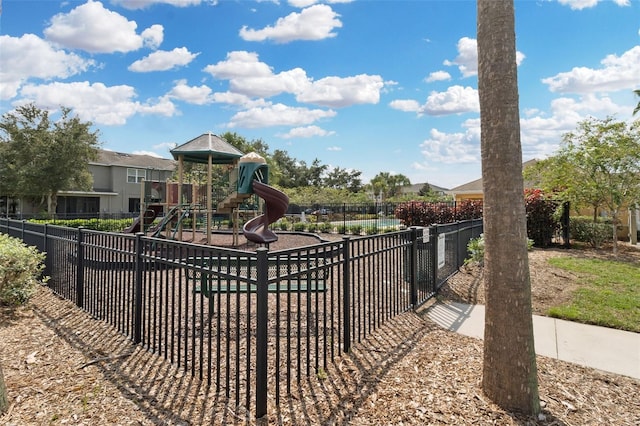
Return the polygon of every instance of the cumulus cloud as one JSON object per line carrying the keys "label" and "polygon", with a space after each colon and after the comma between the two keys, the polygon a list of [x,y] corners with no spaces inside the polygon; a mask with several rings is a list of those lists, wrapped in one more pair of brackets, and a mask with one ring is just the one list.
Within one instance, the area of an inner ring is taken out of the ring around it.
{"label": "cumulus cloud", "polygon": [[467,112],[480,112],[478,91],[471,87],[464,87],[457,85],[450,87],[444,92],[432,92],[428,97],[420,112],[430,115],[440,115],[455,114]]}
{"label": "cumulus cloud", "polygon": [[26,34],[20,37],[13,37],[4,35],[0,36],[0,47],[3,63],[12,65],[0,67],[0,99],[6,100],[15,97],[20,87],[30,79],[38,79],[47,80],[57,78],[66,78],[85,71],[96,64],[93,60],[86,60],[75,54],[56,49],[49,43],[33,34]]}
{"label": "cumulus cloud", "polygon": [[128,68],[130,71],[139,72],[163,71],[177,68],[188,64],[200,54],[198,53],[192,53],[185,47],[176,48],[171,51],[156,51],[143,58],[132,63]]}
{"label": "cumulus cloud", "polygon": [[52,19],[49,26],[44,29],[44,35],[49,40],[67,48],[83,50],[94,53],[127,52],[137,50],[144,45],[157,46],[162,40],[162,26],[156,25],[144,31],[142,35],[136,33],[137,24],[121,15],[105,8],[101,2],[91,0],[65,13],[56,14]]}
{"label": "cumulus cloud", "polygon": [[464,87],[457,85],[449,87],[445,92],[432,92],[428,97],[425,103],[421,106],[416,100],[395,100],[390,102],[389,106],[394,109],[406,112],[415,112],[420,116],[425,114],[434,116],[465,113],[468,112],[479,112],[479,100],[477,90],[471,87]]}
{"label": "cumulus cloud", "polygon": [[273,40],[278,43],[287,43],[296,40],[320,40],[337,36],[333,29],[342,27],[342,22],[338,19],[340,15],[334,12],[331,7],[323,4],[319,4],[303,9],[300,13],[294,12],[285,17],[278,19],[275,24],[258,30],[250,29],[245,26],[242,27],[239,33],[240,37],[247,41],[256,41]]}
{"label": "cumulus cloud", "polygon": [[206,85],[197,86],[188,86],[185,80],[179,80],[167,95],[168,97],[186,102],[191,104],[200,105],[210,104],[213,100],[211,94],[212,90]]}
{"label": "cumulus cloud", "polygon": [[406,112],[419,112],[420,108],[419,102],[412,100],[395,100],[390,102],[389,106],[394,109]]}
{"label": "cumulus cloud", "polygon": [[370,75],[363,74],[355,76],[342,78],[340,77],[326,77],[304,86],[302,91],[296,97],[296,101],[331,107],[344,107],[356,104],[378,104],[380,97],[380,92],[384,85],[382,78],[377,75]]}
{"label": "cumulus cloud", "polygon": [[429,76],[425,78],[425,81],[428,82],[443,81],[447,81],[451,80],[451,76],[448,72],[444,71],[437,71],[429,74]]}
{"label": "cumulus cloud", "polygon": [[473,163],[480,161],[480,149],[478,136],[475,131],[469,130],[465,132],[451,133],[445,133],[433,128],[429,133],[429,138],[424,140],[420,145],[421,153],[431,161],[448,164]]}
{"label": "cumulus cloud", "polygon": [[[573,10],[582,10],[582,9],[595,7],[598,3],[603,0],[558,0],[560,4],[568,6]],[[613,2],[619,6],[630,6],[630,0],[613,0]]]}
{"label": "cumulus cloud", "polygon": [[164,26],[157,24],[155,24],[150,27],[144,30],[141,34],[144,46],[154,50],[158,48],[162,42],[164,37]]}
{"label": "cumulus cloud", "polygon": [[284,134],[278,134],[277,136],[285,139],[298,138],[308,138],[318,136],[322,137],[334,135],[336,133],[333,131],[328,131],[323,129],[318,126],[313,125],[311,126],[301,127],[297,127],[292,129],[288,132]]}
{"label": "cumulus cloud", "polygon": [[[310,6],[317,3],[318,3],[322,2],[318,0],[288,0],[288,4],[294,7],[303,8]],[[324,3],[334,4],[341,3],[350,3],[354,0],[325,0]]]}
{"label": "cumulus cloud", "polygon": [[638,83],[640,74],[640,44],[625,52],[621,56],[613,55],[608,55],[601,61],[602,67],[598,69],[593,69],[585,67],[576,67],[567,72],[563,72],[551,77],[543,79],[543,83],[548,85],[552,92],[585,94],[596,92],[610,92],[636,88]]}
{"label": "cumulus cloud", "polygon": [[237,127],[254,128],[276,126],[301,126],[308,125],[320,119],[325,118],[334,117],[337,113],[332,110],[311,109],[299,107],[292,107],[281,104],[276,104],[263,107],[255,107],[236,113],[231,119],[229,123],[229,127]]}
{"label": "cumulus cloud", "polygon": [[194,6],[198,5],[202,3],[208,3],[213,5],[217,4],[218,0],[111,0],[112,3],[119,5],[126,9],[133,10],[140,9],[144,9],[151,6],[155,4],[166,4],[178,7],[183,7]]}
{"label": "cumulus cloud", "polygon": [[236,51],[228,53],[226,59],[215,64],[206,66],[203,70],[216,78],[229,80],[229,92],[237,93],[250,97],[270,97],[285,93],[294,95],[297,101],[328,107],[343,107],[356,104],[373,103],[379,102],[380,92],[385,84],[380,76],[363,74],[355,76],[343,77],[332,76],[313,81],[302,68],[296,68],[276,73],[265,63],[260,61],[256,52]]}
{"label": "cumulus cloud", "polygon": [[127,119],[137,113],[167,116],[172,116],[176,114],[175,106],[168,98],[164,97],[156,101],[143,103],[134,100],[136,96],[134,88],[126,85],[112,86],[108,87],[102,83],[91,83],[85,82],[66,83],[56,82],[44,85],[26,85],[21,91],[23,103],[33,102],[42,108],[56,110],[62,102],[66,106],[72,108],[82,120],[91,121],[96,124],[111,125],[122,125],[126,123]]}
{"label": "cumulus cloud", "polygon": [[[457,66],[463,77],[469,77],[477,75],[478,70],[477,41],[478,40],[466,37],[464,37],[459,40],[457,45],[458,55],[454,60],[446,60],[442,63],[447,66]],[[526,56],[521,52],[517,51],[516,54],[516,62],[518,66],[522,63]]]}

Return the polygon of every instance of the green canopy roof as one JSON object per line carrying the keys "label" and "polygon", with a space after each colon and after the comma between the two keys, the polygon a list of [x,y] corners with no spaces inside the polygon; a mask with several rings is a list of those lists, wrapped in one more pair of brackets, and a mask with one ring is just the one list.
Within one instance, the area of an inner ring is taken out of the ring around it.
{"label": "green canopy roof", "polygon": [[212,164],[232,164],[244,154],[225,140],[209,132],[201,135],[169,151],[177,161],[181,155],[186,162],[207,164],[209,155],[212,155]]}

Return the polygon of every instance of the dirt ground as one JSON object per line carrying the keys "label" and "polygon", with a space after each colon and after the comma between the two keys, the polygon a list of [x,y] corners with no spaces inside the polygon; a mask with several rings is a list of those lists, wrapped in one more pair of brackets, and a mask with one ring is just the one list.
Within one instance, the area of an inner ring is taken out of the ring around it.
{"label": "dirt ground", "polygon": [[[57,297],[43,287],[28,306],[18,309],[0,308],[0,359],[9,393],[10,409],[0,420],[1,425],[199,425],[203,424],[336,425],[616,425],[640,426],[640,381],[538,356],[539,388],[543,411],[539,418],[529,418],[503,411],[484,396],[480,387],[482,367],[482,341],[442,330],[422,316],[411,313],[402,315],[345,355],[326,372],[326,377],[294,391],[277,406],[270,400],[268,417],[257,421],[242,408],[218,403],[206,386],[129,341],[106,324],[95,320],[69,302]],[[550,249],[529,252],[534,313],[543,314],[548,307],[565,302],[580,284],[580,277],[549,266],[546,259],[557,256],[587,256],[610,257],[609,251]],[[464,268],[443,287],[440,298],[483,304],[481,268]],[[624,245],[620,259],[640,262],[640,250]],[[310,244],[314,241],[293,236],[279,240],[280,247]]]}

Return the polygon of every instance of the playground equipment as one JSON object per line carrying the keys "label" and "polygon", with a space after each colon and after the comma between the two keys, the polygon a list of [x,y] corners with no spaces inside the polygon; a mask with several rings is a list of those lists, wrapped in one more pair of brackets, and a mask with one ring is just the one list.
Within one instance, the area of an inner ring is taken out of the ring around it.
{"label": "playground equipment", "polygon": [[268,167],[264,158],[254,153],[250,153],[240,158],[240,167],[238,183],[238,193],[245,194],[255,193],[264,200],[264,213],[250,220],[244,224],[243,233],[247,240],[260,244],[268,244],[277,241],[278,237],[274,232],[269,229],[269,225],[281,218],[286,212],[289,200],[287,195],[280,191],[268,185]]}
{"label": "playground equipment", "polygon": [[[260,244],[268,244],[277,240],[277,236],[268,229],[269,225],[283,216],[288,206],[288,197],[283,193],[268,185],[268,167],[264,158],[254,153],[245,155],[223,139],[208,132],[170,151],[178,161],[178,182],[143,181],[141,187],[141,215],[125,232],[150,232],[153,237],[163,236],[183,240],[183,230],[187,217],[190,221],[194,237],[199,219],[204,219],[206,243],[210,245],[213,220],[223,215],[229,217],[233,226],[233,245],[238,246],[240,214],[242,204],[255,194],[264,200],[264,213],[248,221],[243,228],[243,233],[248,240]],[[207,185],[184,184],[184,161],[194,163],[207,164]],[[222,165],[228,185],[221,195],[213,190],[213,165]],[[258,211],[242,211],[246,214],[253,215]],[[161,221],[153,226],[158,216],[163,216]]]}

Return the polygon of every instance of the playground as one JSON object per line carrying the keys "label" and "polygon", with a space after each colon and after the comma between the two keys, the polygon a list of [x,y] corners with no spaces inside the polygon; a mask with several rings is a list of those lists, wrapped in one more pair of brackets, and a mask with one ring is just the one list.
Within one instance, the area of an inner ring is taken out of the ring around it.
{"label": "playground", "polygon": [[[140,214],[124,233],[141,233],[154,237],[208,244],[212,245],[212,233],[214,229],[220,229],[223,219],[231,223],[232,247],[238,247],[246,241],[267,247],[278,240],[278,236],[269,229],[269,225],[283,217],[288,207],[289,198],[284,193],[268,185],[269,171],[265,159],[255,153],[244,154],[218,136],[206,133],[173,149],[171,153],[178,162],[178,182],[141,181]],[[184,183],[184,163],[207,164],[207,184]],[[213,188],[213,165],[226,165],[228,172],[226,176],[227,189],[218,197]],[[240,232],[241,219],[246,220]],[[258,214],[259,206],[263,207],[262,213]]]}

